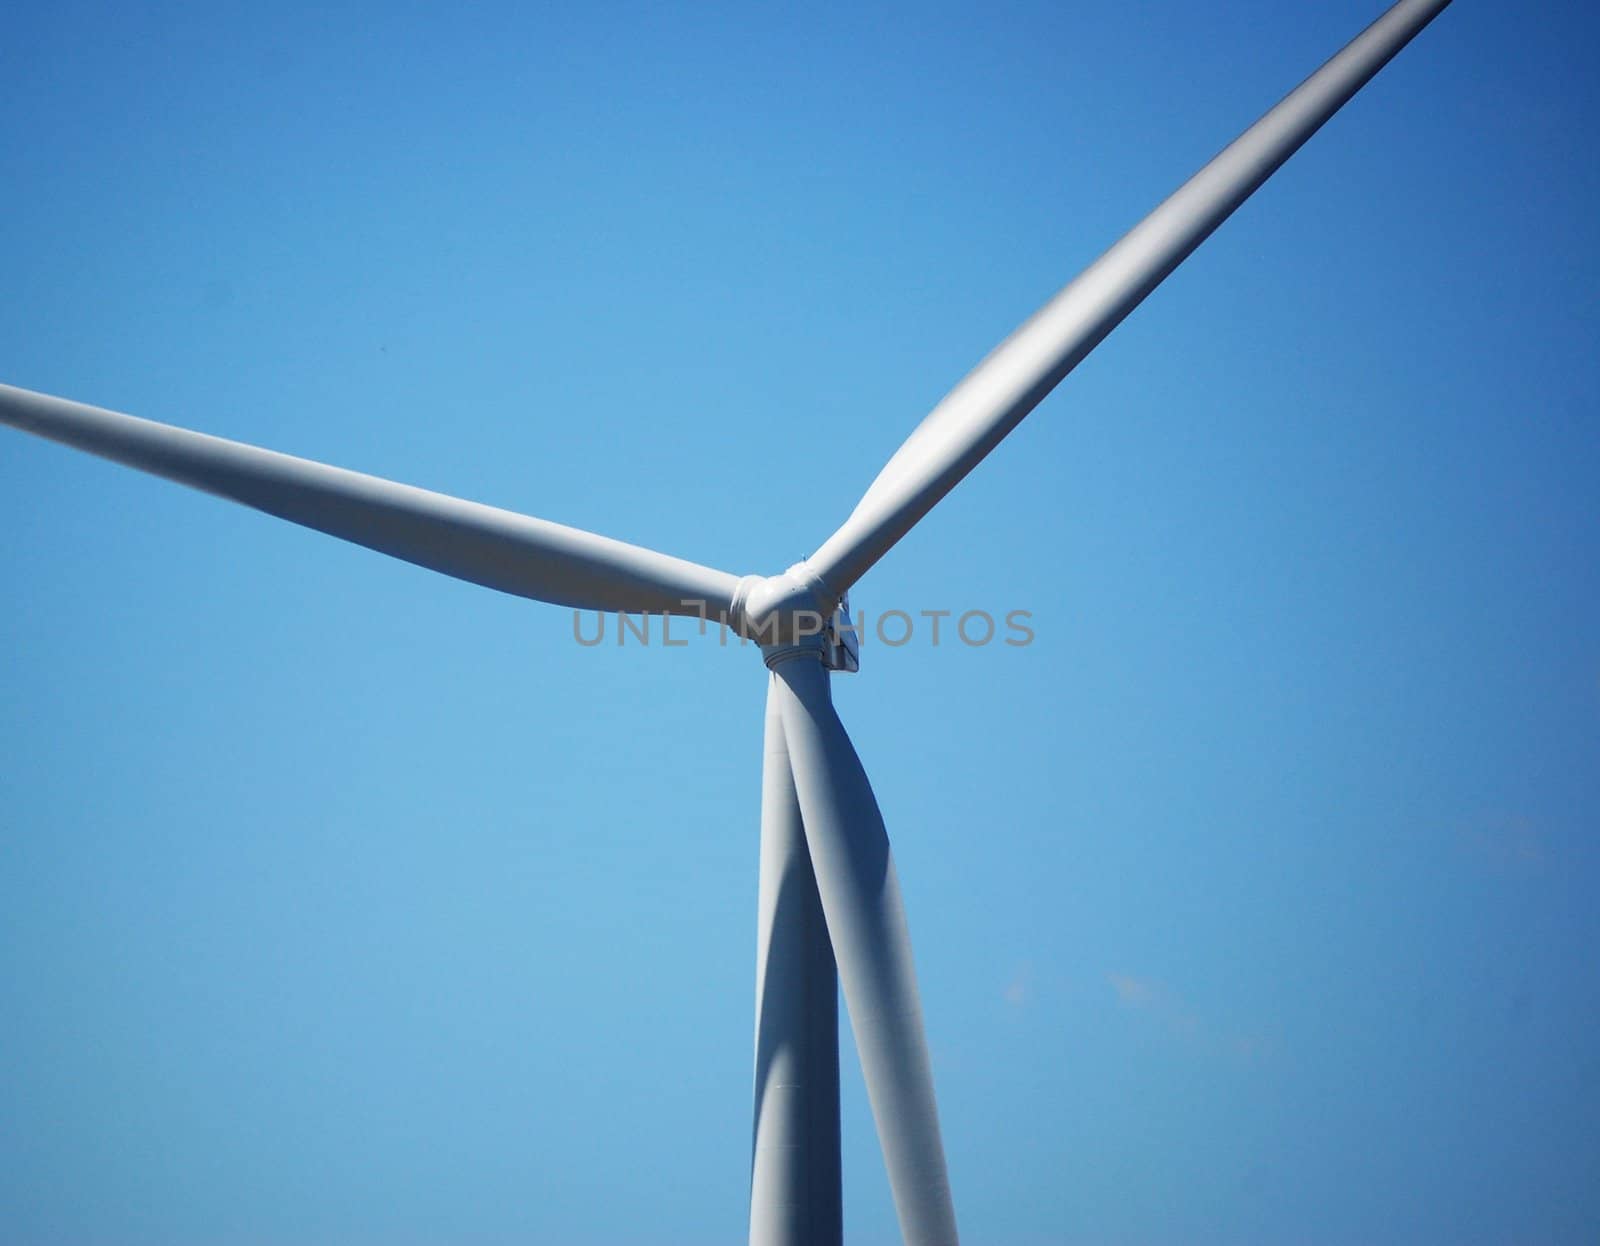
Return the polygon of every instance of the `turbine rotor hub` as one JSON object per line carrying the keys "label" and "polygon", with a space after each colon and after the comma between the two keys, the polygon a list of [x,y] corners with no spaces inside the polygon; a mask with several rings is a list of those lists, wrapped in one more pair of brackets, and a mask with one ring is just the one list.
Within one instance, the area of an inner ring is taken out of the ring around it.
{"label": "turbine rotor hub", "polygon": [[761,645],[768,666],[792,656],[815,653],[829,670],[853,672],[859,669],[859,648],[848,615],[847,594],[833,594],[804,560],[773,577],[747,577],[739,583],[730,614],[736,633]]}

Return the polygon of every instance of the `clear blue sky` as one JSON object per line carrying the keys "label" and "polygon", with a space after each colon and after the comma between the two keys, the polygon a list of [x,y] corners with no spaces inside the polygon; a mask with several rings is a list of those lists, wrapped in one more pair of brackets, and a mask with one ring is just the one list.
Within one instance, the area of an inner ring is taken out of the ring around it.
{"label": "clear blue sky", "polygon": [[[1600,605],[1595,8],[1461,1],[1429,28],[857,588],[865,609],[1031,610],[1037,639],[1025,649],[873,645],[837,693],[894,835],[920,967],[958,1212],[972,1243],[1590,1243],[1600,1238]],[[773,572],[818,545],[925,409],[1017,322],[1374,15],[1378,0],[1161,2],[1135,5],[539,7],[25,6],[0,19],[0,379],[591,527],[737,572]],[[495,595],[6,431],[0,461],[0,1239],[11,1245],[736,1242],[745,1233],[762,671],[751,652],[574,645],[569,612]],[[897,1241],[882,1165],[845,1033],[846,1220],[852,1242]]]}

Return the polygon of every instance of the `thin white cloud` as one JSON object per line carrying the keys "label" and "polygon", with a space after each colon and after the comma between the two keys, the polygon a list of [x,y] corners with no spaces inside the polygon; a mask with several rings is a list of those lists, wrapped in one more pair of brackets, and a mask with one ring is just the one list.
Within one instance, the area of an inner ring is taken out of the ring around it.
{"label": "thin white cloud", "polygon": [[1549,852],[1546,841],[1528,817],[1518,815],[1483,818],[1461,830],[1460,843],[1464,851],[1500,872],[1539,872],[1549,863]]}
{"label": "thin white cloud", "polygon": [[1158,984],[1123,973],[1112,972],[1107,975],[1108,980],[1115,991],[1120,1002],[1126,1005],[1137,1007],[1148,1005],[1154,1002],[1159,992]]}
{"label": "thin white cloud", "polygon": [[1025,962],[1017,967],[1002,992],[1002,997],[1008,1006],[1019,1009],[1027,1005],[1032,1000],[1032,972],[1031,965]]}
{"label": "thin white cloud", "polygon": [[1273,1042],[1262,1034],[1235,1031],[1208,1023],[1176,993],[1159,981],[1113,970],[1105,975],[1121,1006],[1146,1017],[1178,1041],[1196,1048],[1226,1055],[1250,1063],[1265,1057],[1275,1048]]}

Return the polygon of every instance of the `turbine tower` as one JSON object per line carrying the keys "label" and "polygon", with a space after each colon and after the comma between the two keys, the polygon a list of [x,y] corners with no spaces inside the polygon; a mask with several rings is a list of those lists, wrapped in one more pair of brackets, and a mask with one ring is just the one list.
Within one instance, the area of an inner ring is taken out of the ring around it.
{"label": "turbine tower", "polygon": [[869,780],[830,699],[831,676],[859,665],[845,602],[847,591],[962,479],[1151,291],[1445,6],[1449,0],[1400,0],[1171,195],[997,347],[934,408],[887,463],[843,524],[810,557],[778,575],[742,577],[570,527],[80,403],[0,384],[0,422],[461,579],[531,599],[588,610],[683,615],[708,619],[758,643],[769,671],[761,807],[750,1240],[763,1246],[818,1246],[842,1241],[837,994],[842,987],[904,1239],[919,1246],[954,1244],[957,1234],[907,926],[888,838]]}

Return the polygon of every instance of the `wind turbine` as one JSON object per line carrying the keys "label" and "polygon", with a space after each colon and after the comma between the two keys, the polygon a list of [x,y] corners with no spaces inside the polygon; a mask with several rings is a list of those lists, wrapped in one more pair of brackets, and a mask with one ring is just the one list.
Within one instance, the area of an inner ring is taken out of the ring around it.
{"label": "wind turbine", "polygon": [[1401,0],[1169,197],[986,357],[912,432],[840,527],[810,557],[774,576],[739,576],[559,524],[31,391],[0,385],[0,422],[190,486],[452,576],[530,599],[588,610],[669,614],[711,620],[759,644],[769,673],[762,789],[750,1238],[757,1243],[827,1243],[841,1240],[837,995],[842,986],[903,1234],[911,1243],[954,1243],[957,1235],[907,927],[888,838],[867,775],[831,703],[830,676],[859,665],[846,603],[847,591],[963,478],[1153,289],[1449,2]]}

